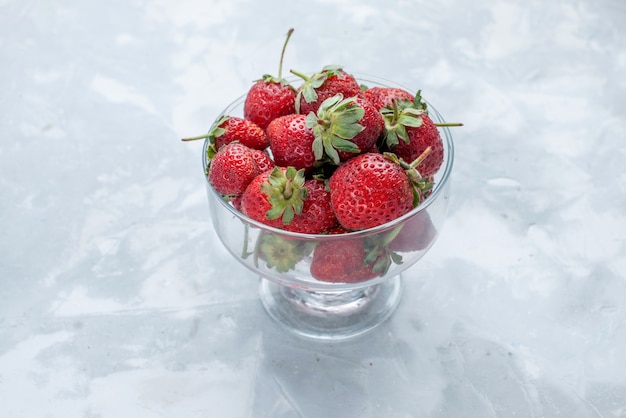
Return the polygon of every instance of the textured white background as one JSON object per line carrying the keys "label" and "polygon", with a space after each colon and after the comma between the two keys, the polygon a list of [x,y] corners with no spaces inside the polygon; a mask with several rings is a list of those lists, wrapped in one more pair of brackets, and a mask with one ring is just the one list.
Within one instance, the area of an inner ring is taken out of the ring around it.
{"label": "textured white background", "polygon": [[[434,1],[316,0],[287,2],[239,0],[32,1],[0,0],[0,409],[1,417],[481,417],[626,417],[626,108],[626,3],[621,1],[455,0]],[[455,134],[457,154],[449,219],[439,241],[424,259],[405,274],[406,294],[396,315],[372,335],[342,344],[316,344],[287,336],[266,317],[258,301],[256,277],[228,257],[211,227],[201,169],[201,144],[181,144],[178,138],[205,132],[223,107],[247,90],[251,81],[266,73],[276,73],[279,52],[288,27],[295,27],[284,66],[310,72],[329,64],[342,64],[350,71],[384,77],[422,92],[449,119],[466,123]]]}

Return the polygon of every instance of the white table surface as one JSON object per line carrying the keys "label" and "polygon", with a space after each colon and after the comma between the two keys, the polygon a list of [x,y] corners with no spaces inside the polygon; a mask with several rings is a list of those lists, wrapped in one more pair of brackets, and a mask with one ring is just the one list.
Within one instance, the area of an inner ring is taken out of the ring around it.
{"label": "white table surface", "polygon": [[[0,417],[375,417],[626,417],[626,3],[620,0],[493,1],[311,0],[307,1],[195,0],[80,1],[65,0],[1,0],[0,9]],[[259,75],[277,72],[279,52],[288,27],[296,28],[285,58],[285,67],[311,72],[327,64],[340,64],[352,72],[376,75],[418,90],[449,119],[466,123],[455,131],[456,153],[449,218],[433,251],[404,275],[405,295],[393,318],[368,336],[341,343],[316,343],[287,335],[266,316],[258,300],[257,277],[230,258],[215,236],[209,215],[201,164],[201,143],[180,143],[179,138],[205,132],[223,107],[244,92]]]}

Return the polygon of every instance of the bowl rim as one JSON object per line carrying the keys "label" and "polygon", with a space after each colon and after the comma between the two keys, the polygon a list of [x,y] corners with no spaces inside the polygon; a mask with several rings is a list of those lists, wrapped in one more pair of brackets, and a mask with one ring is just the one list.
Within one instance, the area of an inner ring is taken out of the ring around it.
{"label": "bowl rim", "polygon": [[[210,183],[206,174],[208,165],[207,158],[207,151],[211,141],[207,138],[204,142],[202,154],[202,163],[207,187],[215,199],[235,216],[241,220],[254,227],[270,233],[277,234],[301,240],[327,241],[363,237],[391,230],[408,219],[427,209],[438,197],[449,181],[454,163],[454,144],[449,127],[438,127],[444,134],[442,139],[446,144],[446,159],[441,179],[436,183],[429,196],[415,208],[403,215],[386,223],[368,229],[353,231],[342,234],[310,234],[293,232],[267,225],[257,221],[240,212],[225,200],[221,194],[216,191]],[[402,88],[412,93],[413,90],[397,83],[379,77],[366,74],[352,73],[359,83],[368,81],[384,86]],[[234,100],[216,117],[211,127],[222,117],[229,114],[232,110],[244,102],[247,95],[247,92]],[[437,123],[444,123],[445,119],[429,101],[423,100],[427,104],[429,116],[435,115]],[[300,78],[288,77],[288,81],[296,81]]]}

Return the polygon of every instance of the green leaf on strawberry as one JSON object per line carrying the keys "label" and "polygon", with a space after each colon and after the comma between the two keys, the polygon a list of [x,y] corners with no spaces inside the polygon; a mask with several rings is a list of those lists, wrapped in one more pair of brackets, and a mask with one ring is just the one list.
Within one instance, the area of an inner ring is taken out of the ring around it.
{"label": "green leaf on strawberry", "polygon": [[413,105],[414,105],[416,109],[419,109],[423,111],[423,113],[428,114],[427,104],[423,99],[421,95],[421,90],[417,90],[415,97],[413,101]]}
{"label": "green leaf on strawberry", "polygon": [[312,146],[316,160],[321,161],[325,155],[337,166],[340,162],[338,151],[357,153],[360,152],[359,146],[349,141],[365,129],[359,122],[363,118],[364,112],[363,108],[357,105],[354,97],[344,99],[343,94],[338,94],[325,100],[321,105],[316,114],[311,112],[307,115],[306,122],[307,127],[313,129],[315,139]]}
{"label": "green leaf on strawberry", "polygon": [[215,144],[215,138],[223,135],[226,133],[226,129],[222,125],[231,117],[227,115],[223,115],[216,121],[214,123],[208,133],[201,135],[187,138],[183,138],[183,141],[191,141],[199,139],[203,139],[207,138],[209,141],[209,145],[207,148],[207,161],[211,161],[217,152],[217,148]]}
{"label": "green leaf on strawberry", "polygon": [[316,73],[309,77],[305,74],[299,72],[295,70],[290,71],[304,80],[304,82],[299,90],[298,90],[295,101],[295,107],[296,113],[300,113],[300,108],[301,98],[303,97],[306,102],[309,103],[315,102],[318,98],[316,90],[322,86],[327,79],[329,74],[327,72],[323,72]]}
{"label": "green leaf on strawberry", "polygon": [[226,132],[226,129],[222,128],[221,125],[231,117],[227,115],[224,115],[216,121],[212,128],[209,132],[209,138],[213,138],[213,139],[222,135]]}
{"label": "green leaf on strawberry", "polygon": [[423,122],[421,116],[423,112],[419,110],[410,108],[405,108],[400,114],[398,118],[397,123],[404,126],[417,127],[421,126]]}
{"label": "green leaf on strawberry", "polygon": [[320,72],[316,73],[309,77],[294,70],[290,71],[305,80],[299,93],[296,98],[296,112],[299,112],[300,96],[303,96],[306,102],[309,103],[315,102],[318,98],[316,90],[322,86],[331,75],[338,75],[342,68],[341,66],[335,65],[326,65]]}
{"label": "green leaf on strawberry", "polygon": [[343,70],[342,66],[336,65],[327,65],[320,71],[310,76],[298,71],[292,69],[290,72],[299,77],[304,81],[298,90],[295,102],[295,107],[296,113],[308,114],[309,111],[317,111],[321,103],[326,99],[339,93],[349,96],[360,94],[362,90],[355,78]]}
{"label": "green leaf on strawberry", "polygon": [[322,68],[322,72],[328,73],[330,75],[339,75],[342,70],[343,70],[343,66],[335,64],[330,64],[328,65],[327,65]]}
{"label": "green leaf on strawberry", "polygon": [[389,243],[393,241],[400,231],[400,226],[388,233],[382,236],[376,235],[366,238],[365,244],[366,252],[364,263],[371,266],[371,270],[379,275],[383,275],[387,273],[392,264],[400,265],[404,261],[401,255],[389,249]]}
{"label": "green leaf on strawberry", "polygon": [[387,107],[381,110],[385,123],[385,128],[383,132],[384,142],[388,148],[392,148],[398,145],[400,138],[406,143],[410,143],[410,138],[406,128],[411,127],[417,128],[421,126],[423,122],[421,115],[425,112],[417,108],[411,102],[403,100],[399,101],[393,100],[391,107]]}
{"label": "green leaf on strawberry", "polygon": [[255,253],[255,265],[258,265],[258,258],[263,259],[269,268],[274,268],[281,273],[285,273],[291,270],[295,269],[296,264],[304,258],[307,254],[311,252],[310,243],[304,241],[288,239],[272,233],[263,233],[258,237],[257,249]]}
{"label": "green leaf on strawberry", "polygon": [[275,167],[268,177],[268,181],[261,186],[261,191],[267,196],[268,201],[271,205],[271,209],[266,214],[266,218],[270,220],[281,218],[284,224],[290,224],[295,215],[301,215],[304,202],[307,196],[307,190],[304,186],[305,178],[304,169],[297,170],[293,167],[289,167],[284,171],[277,167]]}

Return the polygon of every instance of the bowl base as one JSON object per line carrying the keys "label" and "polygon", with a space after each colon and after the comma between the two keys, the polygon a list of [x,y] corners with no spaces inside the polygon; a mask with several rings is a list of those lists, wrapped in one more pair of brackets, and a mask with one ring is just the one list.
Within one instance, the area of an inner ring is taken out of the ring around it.
{"label": "bowl base", "polygon": [[354,290],[349,290],[328,292],[310,291],[288,287],[262,278],[260,286],[260,299],[267,313],[287,330],[298,335],[316,339],[329,340],[338,340],[354,337],[370,331],[390,317],[397,307],[400,301],[402,281],[399,275],[378,284]]}

